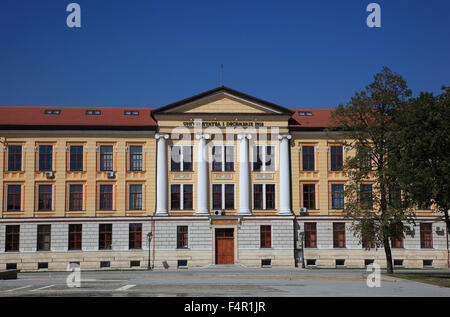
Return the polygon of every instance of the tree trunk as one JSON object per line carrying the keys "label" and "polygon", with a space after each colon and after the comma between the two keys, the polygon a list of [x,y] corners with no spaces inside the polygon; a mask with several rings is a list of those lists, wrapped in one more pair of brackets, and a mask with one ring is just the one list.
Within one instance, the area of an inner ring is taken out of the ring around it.
{"label": "tree trunk", "polygon": [[389,241],[389,238],[385,236],[383,240],[383,243],[386,257],[387,267],[387,272],[388,274],[392,274],[394,273],[393,268],[393,263],[391,249]]}
{"label": "tree trunk", "polygon": [[448,208],[444,208],[443,212],[444,212],[445,219],[447,230],[447,232],[450,236],[450,218],[448,212]]}

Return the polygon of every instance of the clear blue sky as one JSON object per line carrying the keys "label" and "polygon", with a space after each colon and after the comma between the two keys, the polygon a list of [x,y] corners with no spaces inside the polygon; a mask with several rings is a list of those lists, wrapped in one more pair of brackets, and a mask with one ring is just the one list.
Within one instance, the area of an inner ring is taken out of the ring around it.
{"label": "clear blue sky", "polygon": [[[373,79],[373,75],[386,66],[404,77],[416,96],[419,91],[439,92],[442,85],[450,85],[450,0],[341,0],[278,1],[254,0],[170,0],[0,0],[0,105],[97,106],[161,106],[219,86],[219,66],[224,63],[224,85],[286,107],[334,107],[347,101]],[[382,11],[382,26],[379,30],[366,27],[366,6],[371,2],[380,3]],[[66,7],[72,1],[81,5],[82,29],[71,29],[66,26]]]}

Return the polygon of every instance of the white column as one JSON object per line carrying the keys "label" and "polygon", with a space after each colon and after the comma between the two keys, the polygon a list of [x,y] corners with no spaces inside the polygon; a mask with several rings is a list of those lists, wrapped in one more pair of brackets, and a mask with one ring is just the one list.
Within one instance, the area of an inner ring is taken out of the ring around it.
{"label": "white column", "polygon": [[240,150],[239,155],[240,159],[239,188],[239,208],[238,215],[251,215],[250,202],[250,182],[249,159],[249,153],[248,140],[251,139],[251,134],[239,134],[237,137],[240,142]]}
{"label": "white column", "polygon": [[282,134],[278,136],[280,143],[280,191],[280,210],[279,215],[292,215],[291,206],[291,197],[290,174],[289,141],[292,137],[288,134]]}
{"label": "white column", "polygon": [[209,215],[208,200],[208,168],[207,161],[206,144],[206,140],[212,137],[208,134],[196,134],[195,137],[198,141],[197,149],[198,147],[197,160],[198,171],[197,176],[197,215]]}
{"label": "white column", "polygon": [[170,136],[167,134],[160,134],[158,133],[154,136],[157,140],[157,162],[156,201],[156,216],[168,216],[168,206],[167,208],[168,200],[168,191],[167,156],[167,152],[166,141]]}

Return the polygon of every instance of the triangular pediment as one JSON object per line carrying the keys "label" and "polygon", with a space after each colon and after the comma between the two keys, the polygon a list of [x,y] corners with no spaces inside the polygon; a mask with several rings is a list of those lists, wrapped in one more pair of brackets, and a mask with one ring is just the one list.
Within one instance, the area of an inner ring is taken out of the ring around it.
{"label": "triangular pediment", "polygon": [[244,114],[285,115],[290,115],[292,112],[288,109],[274,104],[225,87],[220,87],[201,94],[179,101],[158,109],[153,112],[156,114]]}

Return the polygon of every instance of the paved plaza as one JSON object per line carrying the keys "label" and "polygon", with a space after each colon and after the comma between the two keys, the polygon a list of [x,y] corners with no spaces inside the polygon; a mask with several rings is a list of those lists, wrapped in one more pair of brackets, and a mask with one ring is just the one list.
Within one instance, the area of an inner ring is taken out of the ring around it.
{"label": "paved plaza", "polygon": [[70,272],[53,272],[19,273],[17,280],[8,280],[0,281],[0,297],[21,296],[108,296],[193,297],[283,297],[311,296],[315,297],[354,296],[450,296],[450,289],[392,277],[382,274],[380,287],[368,287],[366,281],[369,273],[364,270],[333,270],[319,269],[313,270],[268,268],[260,269],[253,269],[236,266],[213,266],[204,268],[172,270],[138,271],[82,271],[80,287],[70,288],[66,282]]}

